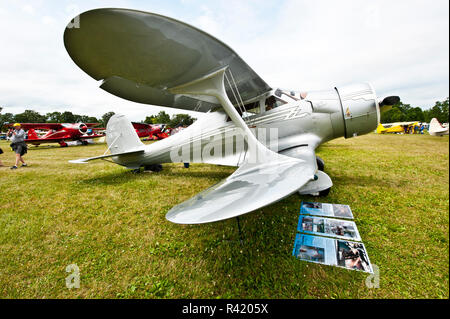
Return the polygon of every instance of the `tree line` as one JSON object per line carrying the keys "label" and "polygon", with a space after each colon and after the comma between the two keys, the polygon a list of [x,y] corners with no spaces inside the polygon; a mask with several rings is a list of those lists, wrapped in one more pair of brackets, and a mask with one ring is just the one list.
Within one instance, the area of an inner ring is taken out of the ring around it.
{"label": "tree line", "polygon": [[388,111],[381,114],[381,123],[408,122],[413,121],[424,122],[429,123],[432,118],[437,118],[440,123],[449,123],[449,99],[448,97],[443,101],[436,101],[434,106],[427,110],[423,110],[419,107],[413,107],[409,104],[404,104],[400,102],[392,107],[392,109]]}
{"label": "tree line", "polygon": [[[15,114],[9,113],[0,114],[0,130],[5,130],[4,124],[7,123],[71,123],[98,123],[102,126],[105,127],[110,118],[116,113],[112,112],[104,113],[100,119],[92,116],[74,114],[70,111],[60,112],[51,112],[44,115],[32,110],[26,110],[22,113]],[[170,127],[183,126],[192,124],[196,119],[187,114],[176,114],[171,117],[163,111],[162,111],[155,115],[147,116],[143,122],[150,124],[166,124]]]}
{"label": "tree line", "polygon": [[160,111],[157,115],[153,115],[145,117],[144,123],[151,124],[167,124],[168,127],[174,128],[180,126],[189,126],[197,119],[192,117],[188,114],[176,114],[172,115],[172,117],[164,111]]}
{"label": "tree line", "polygon": [[[16,114],[8,113],[0,114],[0,129],[4,130],[3,123],[77,123],[81,122],[86,123],[100,123],[101,126],[106,127],[108,120],[116,113],[110,112],[103,114],[101,118],[91,117],[93,116],[73,114],[71,111],[59,112],[51,112],[43,115],[33,110],[26,110],[22,113]],[[381,114],[381,123],[388,123],[410,121],[416,121],[429,123],[432,118],[437,118],[441,123],[445,123],[449,122],[449,99],[448,97],[443,101],[437,101],[434,106],[427,110],[423,110],[419,107],[413,107],[409,104],[404,104],[400,102],[392,107],[392,109]],[[157,115],[151,115],[146,117],[143,123],[152,124],[165,124],[172,128],[180,126],[190,126],[196,119],[187,114],[175,114],[171,116],[164,111],[160,111]]]}

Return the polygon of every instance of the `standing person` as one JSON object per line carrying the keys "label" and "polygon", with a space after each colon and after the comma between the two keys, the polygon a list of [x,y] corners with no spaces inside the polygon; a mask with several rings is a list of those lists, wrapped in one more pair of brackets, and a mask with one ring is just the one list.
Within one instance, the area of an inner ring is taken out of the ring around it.
{"label": "standing person", "polygon": [[26,167],[27,165],[23,159],[23,155],[27,153],[27,146],[25,142],[24,143],[25,137],[25,131],[21,128],[21,124],[20,123],[16,123],[13,125],[14,129],[13,131],[8,134],[11,138],[11,146],[13,150],[16,154],[16,158],[15,165],[10,168],[13,169],[17,169],[20,161],[22,163],[22,167]]}
{"label": "standing person", "polygon": [[[0,167],[3,167],[4,165],[0,159]],[[0,147],[0,156],[3,152],[3,151]]]}

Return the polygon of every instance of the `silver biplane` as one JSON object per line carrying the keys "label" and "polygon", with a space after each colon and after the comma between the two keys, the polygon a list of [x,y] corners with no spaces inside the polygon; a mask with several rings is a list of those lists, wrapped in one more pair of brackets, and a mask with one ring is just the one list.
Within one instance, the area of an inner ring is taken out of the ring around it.
{"label": "silver biplane", "polygon": [[78,17],[79,29],[69,24],[64,33],[64,44],[70,56],[79,67],[96,80],[101,82],[100,87],[107,92],[131,101],[205,113],[193,124],[178,134],[149,145],[144,145],[139,139],[129,120],[124,115],[115,115],[108,121],[106,135],[108,147],[106,155],[70,161],[74,163],[84,163],[98,159],[110,159],[116,163],[131,169],[145,168],[158,171],[162,163],[181,162],[198,162],[239,167],[232,175],[190,199],[174,207],[167,213],[166,218],[174,223],[191,224],[212,222],[239,216],[278,201],[294,193],[327,195],[332,185],[331,179],[323,170],[323,161],[316,157],[315,150],[321,143],[343,136],[347,138],[372,132],[379,122],[380,109],[388,108],[399,101],[398,97],[388,97],[379,101],[371,85],[365,83],[340,87],[322,91],[303,93],[272,88],[253,71],[231,48],[212,36],[194,27],[171,18],[151,13],[125,9],[97,9],[83,13]]}

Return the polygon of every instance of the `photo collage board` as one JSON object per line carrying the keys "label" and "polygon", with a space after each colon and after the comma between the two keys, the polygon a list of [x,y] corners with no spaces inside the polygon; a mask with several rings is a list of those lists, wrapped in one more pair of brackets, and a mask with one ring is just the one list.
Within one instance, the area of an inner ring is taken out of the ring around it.
{"label": "photo collage board", "polygon": [[366,272],[373,273],[373,269],[369,259],[368,255],[357,228],[355,222],[351,221],[353,217],[352,211],[348,205],[308,202],[301,202],[300,213],[297,229],[297,232],[294,244],[293,255],[301,260]]}

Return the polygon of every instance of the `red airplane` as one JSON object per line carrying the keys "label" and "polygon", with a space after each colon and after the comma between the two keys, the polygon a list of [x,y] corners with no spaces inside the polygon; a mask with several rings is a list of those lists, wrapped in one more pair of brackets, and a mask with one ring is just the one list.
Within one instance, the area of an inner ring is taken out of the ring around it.
{"label": "red airplane", "polygon": [[159,124],[154,125],[143,123],[132,122],[132,124],[139,138],[146,137],[153,140],[160,140],[168,137],[169,136],[168,131],[168,129],[166,129],[164,124],[157,125]]}
{"label": "red airplane", "polygon": [[[100,124],[98,123],[26,123],[21,123],[21,128],[28,131],[28,136],[25,142],[29,144],[32,144],[37,146],[44,143],[59,143],[61,147],[66,147],[69,145],[64,141],[81,141],[85,146],[87,143],[87,139],[97,138],[105,136],[104,134],[98,134],[93,131],[96,130],[100,130],[103,128],[93,128]],[[36,133],[35,129],[42,130],[49,130],[46,134],[40,137]],[[12,124],[5,125],[12,128],[13,124]]]}

